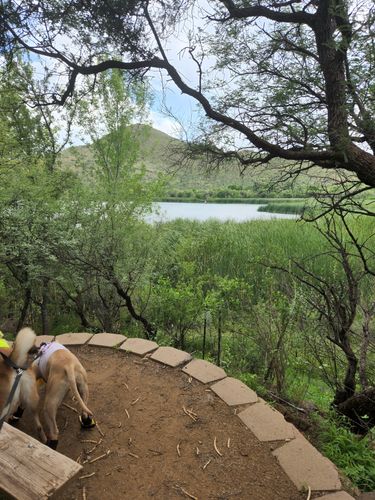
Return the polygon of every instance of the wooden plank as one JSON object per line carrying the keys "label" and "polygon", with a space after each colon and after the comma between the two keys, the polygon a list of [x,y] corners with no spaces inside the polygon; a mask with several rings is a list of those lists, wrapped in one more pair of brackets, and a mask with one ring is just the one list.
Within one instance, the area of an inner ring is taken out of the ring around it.
{"label": "wooden plank", "polygon": [[41,500],[51,498],[53,494],[63,486],[81,470],[82,466],[65,456],[49,448],[33,438],[5,423],[0,433],[0,490],[19,500]]}

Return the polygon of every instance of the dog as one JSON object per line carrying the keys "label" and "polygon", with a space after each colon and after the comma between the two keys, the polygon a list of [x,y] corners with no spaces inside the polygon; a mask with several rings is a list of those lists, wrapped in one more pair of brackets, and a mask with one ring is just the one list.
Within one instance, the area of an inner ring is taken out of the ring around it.
{"label": "dog", "polygon": [[[2,355],[0,358],[0,416],[12,424],[17,421],[25,408],[29,409],[31,414],[40,438],[44,444],[46,441],[46,437],[40,421],[38,412],[39,398],[35,374],[31,368],[26,366],[29,360],[29,355],[36,352],[35,342],[36,334],[31,328],[23,328],[17,334],[13,349],[5,347],[1,349]],[[17,387],[9,404],[8,399],[14,385],[18,368],[24,370],[21,375]]]}
{"label": "dog", "polygon": [[56,417],[57,411],[69,389],[71,390],[81,408],[80,422],[83,428],[90,428],[96,426],[92,411],[87,406],[89,395],[86,371],[76,356],[64,346],[56,342],[42,343],[36,360],[33,362],[32,366],[36,379],[43,379],[46,383],[46,389],[43,413],[46,426],[47,441],[47,445],[53,449],[57,449],[59,433],[56,421]]}

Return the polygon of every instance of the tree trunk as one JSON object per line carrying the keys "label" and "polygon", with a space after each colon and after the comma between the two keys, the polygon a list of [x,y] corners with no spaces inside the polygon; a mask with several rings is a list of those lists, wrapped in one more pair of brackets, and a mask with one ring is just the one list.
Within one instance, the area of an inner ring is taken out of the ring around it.
{"label": "tree trunk", "polygon": [[145,329],[146,335],[148,339],[154,339],[156,335],[156,330],[147,319],[140,314],[138,314],[135,310],[132,302],[131,297],[128,293],[122,286],[117,279],[113,279],[112,283],[120,297],[121,297],[125,300],[125,304],[132,318],[141,323]]}
{"label": "tree trunk", "polygon": [[345,401],[337,405],[336,408],[339,413],[350,419],[350,423],[352,430],[361,434],[365,434],[370,429],[375,426],[375,388],[373,387],[352,396]]}
{"label": "tree trunk", "polygon": [[49,298],[48,289],[48,285],[49,279],[43,280],[42,300],[40,304],[41,315],[42,335],[48,335],[49,333],[48,307]]}
{"label": "tree trunk", "polygon": [[221,362],[221,350],[222,330],[222,315],[221,311],[219,311],[218,322],[218,341],[217,360],[217,366],[220,366]]}
{"label": "tree trunk", "polygon": [[363,332],[361,345],[360,349],[359,370],[359,378],[361,386],[363,390],[367,389],[368,385],[367,372],[366,374],[367,368],[367,354],[370,341],[370,334],[369,327],[370,321],[372,316],[366,310],[363,315],[365,315],[364,322],[362,326],[362,330]]}
{"label": "tree trunk", "polygon": [[203,329],[203,337],[202,354],[202,358],[205,359],[206,342],[207,328],[207,322],[206,313],[205,313]]}
{"label": "tree trunk", "polygon": [[15,333],[19,331],[23,326],[25,322],[29,308],[31,301],[31,289],[28,287],[26,287],[24,294],[23,306],[20,315],[17,325]]}

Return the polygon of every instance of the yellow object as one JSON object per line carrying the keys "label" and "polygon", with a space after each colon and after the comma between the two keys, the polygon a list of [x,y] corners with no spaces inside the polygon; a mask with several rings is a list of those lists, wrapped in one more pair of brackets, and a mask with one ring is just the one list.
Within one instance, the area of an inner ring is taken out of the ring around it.
{"label": "yellow object", "polygon": [[2,338],[0,338],[0,348],[10,348],[10,347],[6,340]]}

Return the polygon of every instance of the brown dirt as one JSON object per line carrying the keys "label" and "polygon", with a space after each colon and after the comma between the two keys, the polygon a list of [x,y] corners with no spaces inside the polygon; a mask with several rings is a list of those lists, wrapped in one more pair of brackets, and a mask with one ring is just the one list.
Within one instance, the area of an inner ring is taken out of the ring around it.
{"label": "brown dirt", "polygon": [[[62,500],[87,498],[87,500],[118,499],[139,499],[154,498],[159,500],[188,499],[299,500],[306,498],[306,494],[300,493],[278,465],[271,453],[272,444],[260,443],[234,414],[234,409],[229,407],[209,389],[177,369],[169,368],[152,361],[111,349],[84,346],[72,348],[87,369],[91,394],[89,404],[105,437],[98,446],[86,440],[99,441],[101,437],[98,428],[81,431],[76,412],[62,405],[57,413],[60,436],[58,451],[75,460],[79,457],[84,464],[82,472],[55,498]],[[19,428],[35,436],[25,417]],[[183,407],[194,412],[199,418],[195,421],[183,412]],[[69,393],[65,401],[70,406],[76,406]],[[215,451],[214,443],[215,436],[218,449],[222,456]],[[108,452],[107,456],[94,462],[94,459]],[[92,477],[80,478],[95,473]]]}

